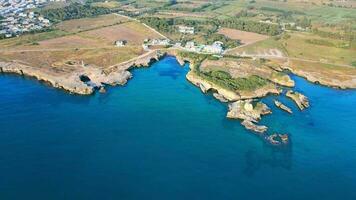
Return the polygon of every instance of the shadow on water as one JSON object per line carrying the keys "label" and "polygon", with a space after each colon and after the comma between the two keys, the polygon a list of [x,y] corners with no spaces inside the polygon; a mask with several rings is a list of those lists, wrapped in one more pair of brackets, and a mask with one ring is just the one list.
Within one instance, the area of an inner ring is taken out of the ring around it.
{"label": "shadow on water", "polygon": [[264,168],[267,166],[273,168],[277,168],[281,169],[288,170],[288,171],[292,169],[293,160],[292,155],[292,149],[291,144],[284,146],[276,147],[265,143],[264,145],[263,143],[263,151],[252,150],[248,150],[244,155],[245,159],[245,166],[242,171],[244,175],[249,176],[247,177],[252,177],[256,174],[255,173]]}

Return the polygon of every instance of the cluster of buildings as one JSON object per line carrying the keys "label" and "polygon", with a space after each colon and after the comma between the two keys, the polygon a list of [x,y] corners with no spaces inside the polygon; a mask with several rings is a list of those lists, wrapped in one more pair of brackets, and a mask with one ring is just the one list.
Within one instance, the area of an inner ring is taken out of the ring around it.
{"label": "cluster of buildings", "polygon": [[0,22],[0,35],[4,36],[7,38],[16,36],[26,32],[34,31],[49,27],[51,25],[49,20],[44,18],[38,14],[37,14],[31,10],[42,6],[47,3],[51,1],[66,1],[64,0],[0,0],[0,15],[3,19]]}
{"label": "cluster of buildings", "polygon": [[307,31],[309,30],[308,26],[307,28],[302,28],[304,27],[299,26],[294,22],[287,22],[277,23],[273,22],[269,19],[264,19],[266,20],[261,20],[258,22],[269,24],[279,25],[280,26],[282,30],[289,30],[291,29],[301,31]]}
{"label": "cluster of buildings", "polygon": [[280,25],[283,31],[284,30],[288,30],[292,29],[300,31],[308,31],[309,29],[308,27],[304,28],[300,26],[296,25],[296,23],[294,22],[290,22],[286,23],[281,23]]}
{"label": "cluster of buildings", "polygon": [[180,48],[184,50],[198,53],[217,54],[222,54],[224,51],[223,43],[219,41],[215,41],[213,44],[209,45],[194,44],[196,43],[192,41],[188,42],[187,42],[185,46],[181,46],[181,44],[176,42],[175,47]]}
{"label": "cluster of buildings", "polygon": [[166,46],[171,45],[171,41],[168,39],[145,39],[143,44],[142,45],[143,49],[145,50],[149,50],[149,47],[152,46]]}
{"label": "cluster of buildings", "polygon": [[146,39],[142,45],[143,49],[147,51],[147,49],[148,51],[150,46],[172,46],[187,51],[198,53],[217,54],[222,54],[224,51],[223,43],[219,41],[215,41],[213,44],[209,45],[196,44],[195,42],[191,41],[187,42],[184,46],[180,43],[179,42],[174,44],[168,39]]}

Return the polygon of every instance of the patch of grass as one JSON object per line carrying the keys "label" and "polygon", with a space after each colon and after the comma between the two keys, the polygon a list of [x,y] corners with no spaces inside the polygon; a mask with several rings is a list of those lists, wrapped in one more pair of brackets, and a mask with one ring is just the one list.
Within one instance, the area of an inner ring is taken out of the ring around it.
{"label": "patch of grass", "polygon": [[98,7],[109,8],[116,8],[120,6],[120,3],[116,1],[106,1],[108,2],[104,1],[106,2],[97,2],[90,4],[94,7]]}

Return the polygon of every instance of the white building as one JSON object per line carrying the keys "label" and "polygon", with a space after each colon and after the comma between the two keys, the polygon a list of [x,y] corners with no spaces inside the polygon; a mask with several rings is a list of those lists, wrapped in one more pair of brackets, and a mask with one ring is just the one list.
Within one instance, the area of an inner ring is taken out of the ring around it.
{"label": "white building", "polygon": [[182,33],[190,34],[194,34],[195,30],[194,27],[183,26],[179,26],[178,29],[179,32]]}
{"label": "white building", "polygon": [[159,46],[165,46],[170,45],[170,40],[168,39],[153,39],[151,40],[145,40],[145,42],[147,45],[156,46],[156,45]]}
{"label": "white building", "polygon": [[212,45],[206,45],[203,50],[203,51],[207,53],[218,54],[222,54],[224,50],[223,47],[223,43],[219,41],[215,41]]}
{"label": "white building", "polygon": [[120,47],[121,47],[125,46],[127,42],[124,40],[119,40],[115,41],[115,46]]}

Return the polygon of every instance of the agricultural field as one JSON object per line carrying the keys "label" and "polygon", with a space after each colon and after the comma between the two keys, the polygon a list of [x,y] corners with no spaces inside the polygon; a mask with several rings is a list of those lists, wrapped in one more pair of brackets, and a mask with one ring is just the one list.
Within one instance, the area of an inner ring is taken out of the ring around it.
{"label": "agricultural field", "polygon": [[55,25],[55,28],[65,31],[70,32],[80,32],[88,30],[95,29],[101,27],[109,26],[123,23],[128,21],[128,19],[114,14],[110,14],[106,15],[102,15],[94,18],[85,18],[66,21],[64,21],[60,23]]}
{"label": "agricultural field", "polygon": [[[10,61],[14,60],[32,66],[43,68],[55,68],[59,71],[69,61],[78,61],[104,68],[110,66],[123,62],[138,56],[144,53],[141,45],[144,39],[149,38],[160,38],[160,36],[137,21],[132,21],[113,14],[99,16],[95,18],[88,18],[68,20],[57,24],[54,30],[47,32],[25,35],[18,37],[0,41],[0,61]],[[127,40],[127,45],[123,47],[117,47],[113,45],[116,40]]]}
{"label": "agricultural field", "polygon": [[221,34],[222,34],[232,39],[241,41],[242,45],[246,45],[256,43],[256,42],[264,40],[268,38],[268,36],[260,34],[250,32],[242,31],[235,29],[225,28],[221,28],[218,33]]}
{"label": "agricultural field", "polygon": [[244,52],[248,54],[255,54],[257,55],[267,51],[270,49],[277,49],[290,58],[301,59],[315,61],[332,64],[341,65],[350,65],[355,60],[356,50],[353,42],[335,39],[328,38],[324,38],[311,33],[299,33],[295,32],[286,34],[280,37],[275,37],[265,40],[258,42],[254,44],[239,48],[228,53],[236,53],[240,54]]}
{"label": "agricultural field", "polygon": [[103,28],[89,31],[80,34],[86,37],[94,38],[100,40],[109,45],[114,43],[115,41],[120,40],[126,40],[128,43],[128,45],[138,45],[138,46],[142,45],[143,41],[148,38],[152,39],[153,38],[160,38],[157,34],[146,28],[143,28],[143,25],[135,21],[131,21],[133,22],[129,22],[122,24]]}

